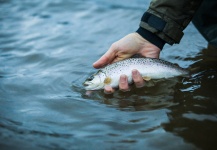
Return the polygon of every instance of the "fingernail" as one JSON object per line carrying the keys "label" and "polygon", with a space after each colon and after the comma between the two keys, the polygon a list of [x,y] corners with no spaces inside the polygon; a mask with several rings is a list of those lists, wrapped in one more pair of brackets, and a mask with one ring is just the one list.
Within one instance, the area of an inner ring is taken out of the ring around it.
{"label": "fingernail", "polygon": [[105,91],[104,89],[104,93],[107,94],[114,94],[110,91]]}
{"label": "fingernail", "polygon": [[120,79],[120,83],[126,83],[127,82],[127,78],[126,75],[121,75]]}
{"label": "fingernail", "polygon": [[104,88],[104,93],[107,94],[112,94],[114,92],[112,88],[110,86],[106,85]]}

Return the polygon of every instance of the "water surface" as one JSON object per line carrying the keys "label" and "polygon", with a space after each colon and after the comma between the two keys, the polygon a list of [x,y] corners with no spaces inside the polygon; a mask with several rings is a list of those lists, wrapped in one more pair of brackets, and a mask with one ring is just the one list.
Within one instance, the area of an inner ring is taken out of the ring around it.
{"label": "water surface", "polygon": [[98,91],[89,96],[85,95],[85,91],[82,86],[83,80],[95,71],[91,64],[100,57],[109,47],[115,41],[127,34],[135,31],[138,27],[139,21],[143,13],[147,8],[150,1],[138,0],[121,2],[112,0],[94,0],[90,1],[84,0],[29,0],[1,0],[0,5],[0,135],[0,143],[1,149],[128,149],[216,149],[217,145],[217,60],[216,50],[211,48],[207,49],[207,43],[191,23],[187,28],[184,37],[179,45],[170,46],[166,45],[161,54],[161,58],[180,65],[186,68],[198,68],[190,78],[178,78],[169,80],[157,81],[152,85],[137,89],[132,86],[130,92],[125,93],[118,91],[111,95],[105,95],[102,91]]}

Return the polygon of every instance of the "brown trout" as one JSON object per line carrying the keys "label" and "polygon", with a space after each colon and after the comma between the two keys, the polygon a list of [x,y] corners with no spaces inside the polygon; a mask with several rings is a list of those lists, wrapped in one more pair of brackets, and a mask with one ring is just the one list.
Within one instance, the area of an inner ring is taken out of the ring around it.
{"label": "brown trout", "polygon": [[114,88],[118,87],[120,76],[120,75],[124,74],[128,76],[128,82],[131,83],[133,82],[132,77],[132,71],[133,69],[137,69],[140,73],[142,76],[144,80],[156,79],[169,78],[179,76],[189,76],[189,71],[186,69],[179,67],[179,66],[163,60],[154,58],[130,58],[122,61],[117,62],[107,66],[99,70],[94,74],[87,78],[83,84],[84,85],[86,90],[96,90],[103,89],[105,85],[109,85]]}

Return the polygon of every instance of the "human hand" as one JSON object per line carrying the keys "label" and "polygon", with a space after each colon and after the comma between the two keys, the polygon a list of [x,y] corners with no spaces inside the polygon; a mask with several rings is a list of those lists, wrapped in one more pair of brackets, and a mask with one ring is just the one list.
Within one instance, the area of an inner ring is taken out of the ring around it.
{"label": "human hand", "polygon": [[[139,70],[134,69],[133,71],[132,69],[132,76],[134,83],[137,88],[139,88],[143,87],[145,82],[144,81],[142,77],[138,71]],[[119,86],[119,90],[124,91],[122,92],[126,92],[130,90],[128,83],[128,77],[125,75],[121,75],[120,78]],[[114,91],[114,89],[110,86],[105,86],[104,91],[104,93],[109,94],[113,93]]]}
{"label": "human hand", "polygon": [[93,65],[94,68],[101,68],[109,64],[123,60],[129,58],[134,55],[137,54],[139,54],[144,57],[157,58],[159,58],[160,53],[160,49],[156,46],[151,43],[142,37],[137,33],[132,33],[130,34],[129,34],[118,41],[113,43],[109,49],[100,59],[96,61]]}
{"label": "human hand", "polygon": [[[136,54],[140,54],[141,56],[153,58],[159,58],[160,53],[160,49],[156,46],[146,40],[137,33],[131,33],[124,37],[118,41],[112,44],[108,51],[98,60],[93,64],[94,69],[95,68],[100,68],[112,63],[123,60],[132,56]],[[136,86],[140,87],[144,85],[144,81],[142,77],[138,71],[133,69],[132,74],[133,80]],[[129,90],[129,86],[127,80],[127,76],[125,75],[120,75],[119,89],[123,91],[127,91]],[[104,89],[105,94],[106,93],[113,93],[114,89],[110,86],[106,86]]]}

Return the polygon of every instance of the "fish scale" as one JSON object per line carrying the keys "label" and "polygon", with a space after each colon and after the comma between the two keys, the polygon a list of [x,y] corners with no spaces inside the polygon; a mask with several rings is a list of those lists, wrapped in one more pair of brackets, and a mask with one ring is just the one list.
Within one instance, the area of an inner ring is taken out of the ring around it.
{"label": "fish scale", "polygon": [[132,71],[133,69],[137,69],[145,80],[154,79],[169,78],[177,76],[185,76],[189,75],[189,71],[176,65],[164,60],[153,58],[130,58],[122,61],[117,62],[107,66],[106,67],[101,69],[96,73],[87,79],[83,84],[84,85],[86,90],[94,90],[103,89],[105,85],[109,85],[112,87],[118,87],[120,75],[124,74],[128,76],[128,82],[131,83],[132,81]]}

